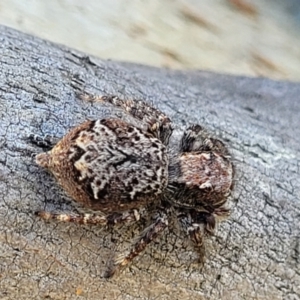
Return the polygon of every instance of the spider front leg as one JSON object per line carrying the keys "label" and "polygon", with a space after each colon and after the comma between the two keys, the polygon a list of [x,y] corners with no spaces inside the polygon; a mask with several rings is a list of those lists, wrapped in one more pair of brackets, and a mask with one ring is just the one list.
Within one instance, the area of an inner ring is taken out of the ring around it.
{"label": "spider front leg", "polygon": [[224,156],[229,156],[229,153],[225,145],[220,140],[210,137],[210,136],[203,127],[197,124],[191,126],[185,131],[181,140],[181,150],[182,152],[205,151],[211,151],[220,153]]}
{"label": "spider front leg", "polygon": [[204,236],[203,238],[204,232],[203,227],[204,227],[202,223],[198,223],[194,220],[189,212],[180,212],[177,217],[178,217],[180,223],[182,228],[188,235],[193,244],[195,249],[198,253],[199,257],[199,262],[203,262],[205,254]]}
{"label": "spider front leg", "polygon": [[115,273],[117,271],[121,268],[125,267],[127,265],[146,248],[148,244],[158,237],[159,234],[168,226],[168,222],[167,213],[161,211],[155,218],[154,222],[141,233],[132,247],[130,251],[126,255],[122,254],[116,257],[113,261],[107,272],[105,273],[104,278],[108,278],[112,277]]}
{"label": "spider front leg", "polygon": [[129,100],[131,99],[123,100],[116,96],[108,95],[110,96],[94,96],[86,94],[78,94],[78,98],[91,102],[106,102],[121,108],[129,114],[140,121],[144,122],[148,127],[148,132],[159,139],[160,139],[163,144],[167,145],[170,137],[172,133],[173,129],[171,121],[164,113],[157,109],[151,106],[147,103],[141,100]]}
{"label": "spider front leg", "polygon": [[119,213],[113,213],[108,215],[86,214],[64,214],[42,211],[36,212],[36,215],[46,220],[57,220],[63,222],[70,222],[79,224],[100,225],[104,225],[111,226],[119,224],[128,224],[133,223],[140,220],[140,217],[142,212],[135,209]]}

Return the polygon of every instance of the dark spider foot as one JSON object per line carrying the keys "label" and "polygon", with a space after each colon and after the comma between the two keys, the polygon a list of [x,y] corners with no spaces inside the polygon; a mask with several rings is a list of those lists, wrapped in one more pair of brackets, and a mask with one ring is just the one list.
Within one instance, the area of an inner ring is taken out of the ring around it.
{"label": "dark spider foot", "polygon": [[49,135],[41,136],[37,135],[32,133],[32,134],[29,135],[28,138],[30,142],[40,147],[45,148],[52,148],[58,141],[60,139]]}

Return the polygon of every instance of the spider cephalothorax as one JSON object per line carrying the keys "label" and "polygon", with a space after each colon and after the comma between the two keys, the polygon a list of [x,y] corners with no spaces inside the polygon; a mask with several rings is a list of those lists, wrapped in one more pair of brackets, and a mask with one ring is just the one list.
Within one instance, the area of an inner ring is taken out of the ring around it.
{"label": "spider cephalothorax", "polygon": [[[170,214],[175,214],[182,227],[189,236],[202,257],[203,241],[204,234],[213,234],[218,219],[228,215],[227,200],[233,186],[233,167],[228,150],[221,141],[213,138],[199,125],[194,125],[188,128],[183,135],[178,153],[168,152],[168,143],[173,129],[170,119],[161,112],[142,101],[122,100],[114,96],[95,97],[81,94],[82,99],[95,102],[106,102],[125,110],[140,126],[118,118],[110,118],[85,122],[71,130],[48,152],[37,155],[36,160],[39,165],[50,170],[67,193],[84,207],[93,210],[96,214],[71,215],[41,211],[37,214],[45,219],[55,219],[77,223],[113,225],[120,223],[130,223],[138,221],[140,217],[139,211],[151,206],[151,213],[155,212],[154,221],[141,234],[130,251],[119,259],[114,261],[106,276],[111,277],[118,268],[126,265],[144,249],[161,232],[167,227]],[[97,211],[103,212],[107,215],[96,215]]]}

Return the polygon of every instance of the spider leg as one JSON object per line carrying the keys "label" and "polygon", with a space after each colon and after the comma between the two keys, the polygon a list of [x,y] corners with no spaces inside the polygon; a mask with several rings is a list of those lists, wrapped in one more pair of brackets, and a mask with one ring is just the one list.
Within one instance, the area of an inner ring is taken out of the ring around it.
{"label": "spider leg", "polygon": [[203,262],[205,254],[204,235],[204,231],[203,224],[199,222],[195,222],[189,212],[179,212],[181,213],[177,216],[181,225],[183,229],[188,235],[194,246],[199,255],[199,262]]}
{"label": "spider leg", "polygon": [[79,94],[78,97],[86,101],[93,102],[106,102],[121,108],[129,114],[135,118],[147,124],[149,133],[161,140],[163,144],[167,145],[170,137],[172,133],[173,129],[171,121],[164,113],[157,109],[151,106],[147,103],[141,100],[129,100],[131,99],[123,100],[116,96],[108,95],[110,96],[94,96],[86,94]]}
{"label": "spider leg", "polygon": [[42,136],[31,133],[28,137],[29,141],[34,144],[35,144],[40,147],[45,148],[50,148],[54,147],[56,143],[61,139],[53,136],[48,135]]}
{"label": "spider leg", "polygon": [[113,276],[117,270],[127,265],[146,248],[148,244],[152,242],[168,225],[168,220],[166,212],[161,212],[156,217],[153,223],[142,232],[132,247],[130,251],[126,254],[122,254],[116,257],[113,261],[111,267],[107,271],[104,276],[104,277],[108,278]]}
{"label": "spider leg", "polygon": [[181,150],[182,152],[205,151],[211,151],[220,153],[224,155],[225,156],[229,156],[229,153],[225,145],[220,140],[210,137],[210,136],[203,127],[197,124],[195,124],[186,129],[181,140]]}
{"label": "spider leg", "polygon": [[36,212],[36,215],[46,220],[54,219],[63,222],[70,222],[79,224],[100,225],[104,225],[111,226],[119,224],[128,224],[136,222],[140,219],[140,212],[135,209],[119,213],[113,213],[108,215],[86,214],[65,214],[55,213],[43,211]]}

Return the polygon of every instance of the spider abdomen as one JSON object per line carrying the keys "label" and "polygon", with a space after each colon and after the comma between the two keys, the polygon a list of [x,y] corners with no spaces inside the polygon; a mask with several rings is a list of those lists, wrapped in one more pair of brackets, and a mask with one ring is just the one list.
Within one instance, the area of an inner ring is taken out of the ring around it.
{"label": "spider abdomen", "polygon": [[50,151],[37,156],[37,162],[51,171],[62,186],[72,198],[93,209],[105,212],[121,211],[138,207],[156,198],[166,188],[168,177],[168,158],[165,146],[155,137],[119,119],[105,119],[94,121],[87,121],[72,130]]}

